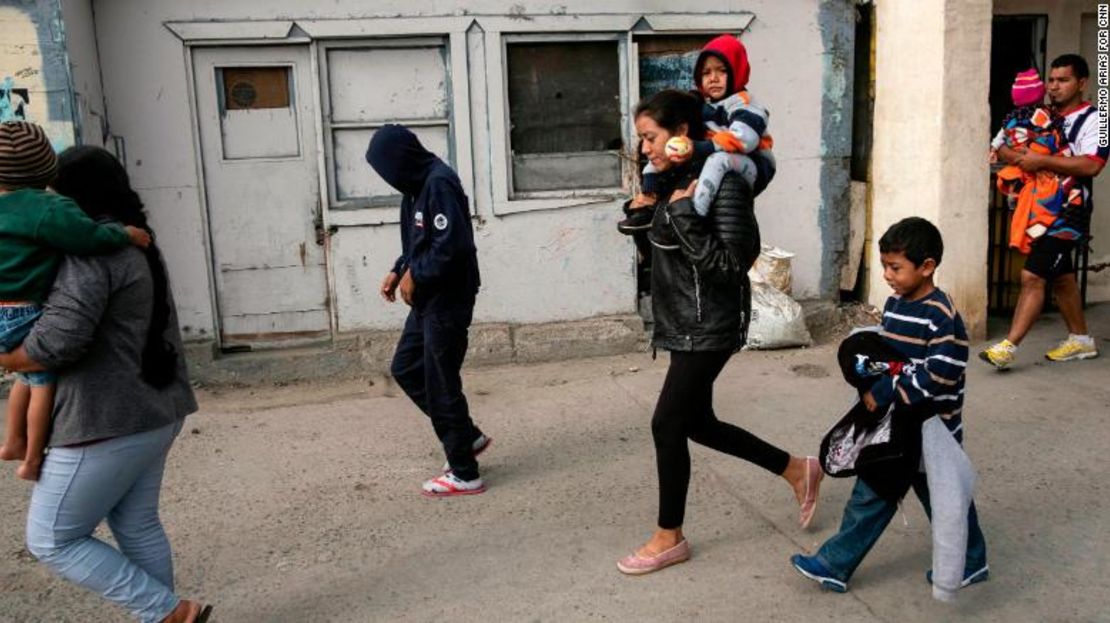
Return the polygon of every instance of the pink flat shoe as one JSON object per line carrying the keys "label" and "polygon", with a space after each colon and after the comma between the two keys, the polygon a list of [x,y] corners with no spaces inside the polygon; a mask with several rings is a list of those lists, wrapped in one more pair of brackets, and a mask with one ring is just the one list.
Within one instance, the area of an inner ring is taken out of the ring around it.
{"label": "pink flat shoe", "polygon": [[803,501],[800,506],[799,517],[799,523],[802,529],[808,528],[815,514],[820,483],[823,478],[824,474],[817,457],[806,457],[805,488],[805,493]]}
{"label": "pink flat shoe", "polygon": [[621,572],[630,575],[642,575],[658,571],[672,565],[688,561],[691,555],[688,541],[683,538],[677,545],[654,556],[646,557],[634,553],[618,561],[617,566]]}

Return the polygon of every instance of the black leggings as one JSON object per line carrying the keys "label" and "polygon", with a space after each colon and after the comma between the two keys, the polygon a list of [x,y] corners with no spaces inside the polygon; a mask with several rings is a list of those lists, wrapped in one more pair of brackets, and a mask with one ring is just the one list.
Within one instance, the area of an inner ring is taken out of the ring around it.
{"label": "black leggings", "polygon": [[658,526],[664,530],[682,527],[690,475],[690,459],[687,438],[707,447],[747,460],[777,475],[784,473],[789,461],[789,454],[734,425],[719,421],[712,410],[712,390],[714,381],[731,356],[731,352],[672,352],[667,375],[652,420],[652,430],[656,451],[660,502]]}

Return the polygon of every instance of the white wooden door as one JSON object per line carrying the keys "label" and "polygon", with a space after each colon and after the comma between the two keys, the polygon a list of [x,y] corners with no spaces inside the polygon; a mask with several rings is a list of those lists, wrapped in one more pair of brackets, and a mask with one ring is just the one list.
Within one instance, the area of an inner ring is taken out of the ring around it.
{"label": "white wooden door", "polygon": [[328,337],[331,333],[324,246],[318,245],[321,202],[317,162],[318,156],[309,51],[306,46],[277,46],[271,47],[197,48],[192,52],[206,196],[222,347],[230,350],[296,344]]}

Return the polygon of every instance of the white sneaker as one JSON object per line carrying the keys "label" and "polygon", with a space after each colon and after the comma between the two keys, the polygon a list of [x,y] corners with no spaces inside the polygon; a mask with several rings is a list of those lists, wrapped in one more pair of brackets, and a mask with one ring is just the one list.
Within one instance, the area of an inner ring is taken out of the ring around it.
{"label": "white sneaker", "polygon": [[472,495],[486,492],[486,487],[482,479],[478,478],[474,480],[466,481],[460,479],[452,473],[448,473],[424,482],[422,486],[422,494],[429,497],[446,497],[460,495]]}
{"label": "white sneaker", "polygon": [[[482,433],[472,444],[473,454],[475,458],[476,458],[486,450],[492,443],[493,439]],[[451,472],[451,468],[449,462],[445,462],[442,468],[442,472],[446,474]]]}

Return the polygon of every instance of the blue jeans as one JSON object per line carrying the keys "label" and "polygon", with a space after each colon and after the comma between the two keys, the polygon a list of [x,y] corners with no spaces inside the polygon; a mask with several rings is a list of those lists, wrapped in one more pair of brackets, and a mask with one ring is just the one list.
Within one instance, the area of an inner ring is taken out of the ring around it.
{"label": "blue jeans", "polygon": [[[850,499],[847,503],[839,532],[824,543],[815,556],[835,578],[847,582],[858,566],[879,538],[897,511],[897,505],[882,498],[857,477]],[[964,578],[987,566],[985,540],[979,525],[975,505],[971,504],[968,516],[969,528]],[[927,482],[924,474],[918,474],[911,486],[921,502],[927,515],[931,515]]]}
{"label": "blue jeans", "polygon": [[[0,306],[0,352],[6,353],[16,349],[27,335],[36,321],[42,315],[41,307],[33,304],[24,305],[6,305]],[[47,371],[16,373],[17,381],[29,386],[36,387],[53,385],[56,381],[56,374]]]}
{"label": "blue jeans", "polygon": [[[51,448],[44,461],[40,478],[33,489],[28,516],[26,537],[29,551],[58,575],[128,609],[143,622],[157,622],[169,615],[180,601],[173,591],[173,569],[171,549],[158,515],[159,497],[167,454],[184,421],[174,423],[154,430],[110,439],[83,446]],[[93,531],[105,518],[119,546],[118,550],[92,536]]]}

